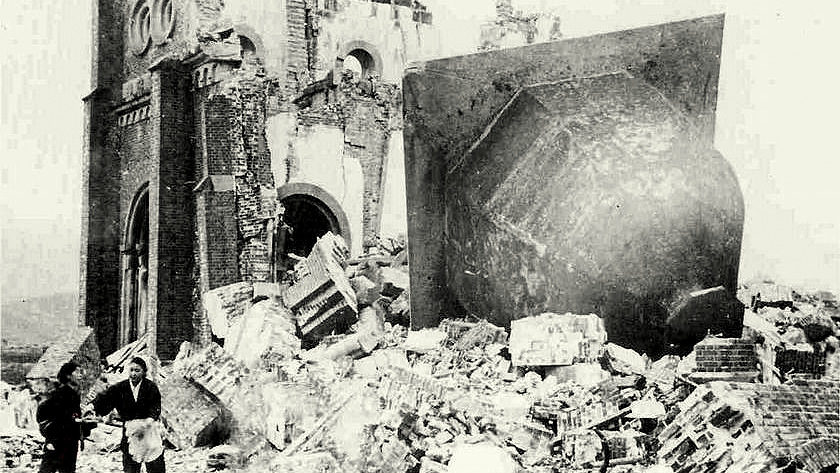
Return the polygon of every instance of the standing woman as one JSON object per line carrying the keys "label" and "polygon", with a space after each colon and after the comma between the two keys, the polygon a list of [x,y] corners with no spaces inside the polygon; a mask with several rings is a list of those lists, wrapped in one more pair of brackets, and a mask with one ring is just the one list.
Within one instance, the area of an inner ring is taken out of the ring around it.
{"label": "standing woman", "polygon": [[81,427],[75,420],[81,417],[80,398],[78,390],[80,380],[83,375],[82,369],[76,364],[71,361],[62,365],[57,375],[59,384],[46,400],[39,404],[36,414],[36,418],[41,433],[45,439],[45,449],[38,473],[75,473],[77,456],[81,437]]}
{"label": "standing woman", "polygon": [[[129,378],[111,386],[97,396],[92,404],[97,414],[105,415],[115,408],[123,422],[139,419],[150,419],[159,420],[161,409],[161,394],[155,383],[146,378],[147,366],[144,360],[139,357],[134,357],[128,365],[129,373]],[[123,465],[125,473],[136,473],[140,471],[141,464],[133,459],[129,452],[129,444],[124,427],[121,445],[121,449],[123,453]],[[164,456],[162,452],[159,457],[151,461],[145,463],[147,473],[165,473]]]}

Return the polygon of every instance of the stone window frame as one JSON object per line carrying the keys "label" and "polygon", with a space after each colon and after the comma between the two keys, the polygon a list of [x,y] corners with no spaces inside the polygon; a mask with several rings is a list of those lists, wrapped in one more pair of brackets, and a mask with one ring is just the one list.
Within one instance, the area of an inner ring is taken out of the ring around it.
{"label": "stone window frame", "polygon": [[142,55],[148,50],[151,44],[158,46],[164,44],[169,38],[174,30],[176,19],[174,0],[136,0],[129,11],[128,18],[128,34],[129,44],[133,52],[137,55]]}
{"label": "stone window frame", "polygon": [[303,196],[315,201],[314,204],[323,206],[322,210],[328,210],[335,219],[338,234],[344,239],[348,247],[351,248],[351,243],[354,236],[350,224],[349,220],[339,201],[326,190],[314,184],[303,182],[292,182],[283,185],[277,188],[277,202],[280,203],[286,198],[298,195]]}
{"label": "stone window frame", "polygon": [[151,39],[151,9],[148,4],[148,0],[136,0],[133,4],[129,13],[128,24],[128,34],[130,46],[133,52],[138,55],[142,54],[148,49]]}
{"label": "stone window frame", "polygon": [[151,22],[150,35],[152,40],[155,45],[160,45],[166,42],[173,32],[175,25],[175,13],[174,0],[151,0]]}
{"label": "stone window frame", "polygon": [[[372,44],[366,41],[360,40],[355,40],[345,43],[338,53],[335,76],[340,78],[343,71],[343,64],[346,57],[358,50],[365,52],[370,58],[371,64],[366,65],[360,60],[363,70],[361,79],[365,79],[371,72],[375,73],[381,78],[384,63],[376,47]],[[353,55],[358,61],[359,59],[357,56]]]}

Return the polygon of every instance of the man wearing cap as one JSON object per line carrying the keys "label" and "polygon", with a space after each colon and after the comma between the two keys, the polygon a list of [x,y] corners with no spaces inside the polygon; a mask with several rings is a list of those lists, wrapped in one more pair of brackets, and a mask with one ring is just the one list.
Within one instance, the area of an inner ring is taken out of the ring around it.
{"label": "man wearing cap", "polygon": [[[139,357],[133,357],[128,365],[129,374],[128,378],[106,389],[95,398],[93,406],[97,414],[105,415],[115,409],[123,422],[127,422],[139,419],[148,419],[159,420],[161,409],[161,394],[155,383],[146,378],[147,366],[144,360]],[[141,463],[136,461],[129,452],[129,443],[124,427],[121,448],[123,455],[123,465],[125,473],[136,473],[140,471]],[[165,473],[164,455],[161,453],[159,457],[145,463],[147,473]]]}

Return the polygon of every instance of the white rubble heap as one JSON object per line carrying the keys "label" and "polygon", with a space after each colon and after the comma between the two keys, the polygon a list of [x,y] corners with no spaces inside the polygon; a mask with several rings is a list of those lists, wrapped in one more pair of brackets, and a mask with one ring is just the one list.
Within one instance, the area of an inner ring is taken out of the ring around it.
{"label": "white rubble heap", "polygon": [[[668,355],[654,361],[632,350],[608,342],[601,319],[591,314],[542,314],[516,320],[509,331],[482,320],[443,320],[438,328],[412,332],[396,322],[405,320],[407,307],[394,302],[408,296],[407,279],[392,273],[407,271],[403,264],[388,266],[388,259],[379,256],[350,262],[339,285],[356,290],[358,318],[346,333],[327,335],[313,348],[303,349],[294,311],[283,306],[283,297],[260,297],[256,303],[215,303],[214,311],[228,305],[235,314],[216,313],[214,329],[227,335],[223,345],[194,346],[186,342],[174,363],[160,367],[155,377],[163,390],[167,469],[172,472],[237,471],[433,473],[595,471],[626,472],[765,471],[828,471],[838,463],[837,447],[840,431],[838,388],[838,312],[799,301],[794,311],[770,308],[747,311],[743,339],[708,339],[687,357]],[[3,460],[10,471],[33,471],[39,462],[42,441],[33,422],[34,400],[23,390],[3,384],[0,417]],[[120,471],[119,427],[102,423],[89,438],[77,464],[80,472]],[[751,365],[759,378],[748,383],[729,378],[741,362]],[[691,376],[699,372],[715,380],[696,382]],[[234,294],[253,291],[240,284]],[[761,447],[775,437],[774,448]]]}

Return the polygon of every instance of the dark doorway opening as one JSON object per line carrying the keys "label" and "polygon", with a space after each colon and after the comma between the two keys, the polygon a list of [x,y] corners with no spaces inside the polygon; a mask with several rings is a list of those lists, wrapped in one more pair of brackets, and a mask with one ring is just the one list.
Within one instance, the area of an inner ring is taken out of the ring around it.
{"label": "dark doorway opening", "polygon": [[304,194],[294,194],[284,198],[281,202],[285,209],[284,222],[288,227],[281,244],[281,255],[293,254],[300,257],[307,257],[311,251],[318,238],[330,231],[336,234],[342,234],[336,217],[326,204],[312,196]]}

